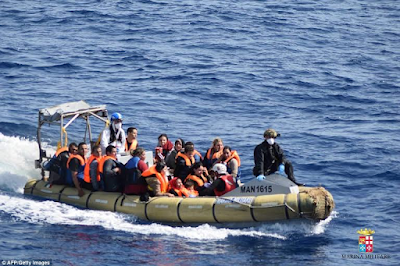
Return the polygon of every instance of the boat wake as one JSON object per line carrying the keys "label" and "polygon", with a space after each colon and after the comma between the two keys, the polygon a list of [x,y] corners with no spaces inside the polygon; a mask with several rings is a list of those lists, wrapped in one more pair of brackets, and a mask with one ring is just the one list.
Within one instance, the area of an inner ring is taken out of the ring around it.
{"label": "boat wake", "polygon": [[19,193],[23,193],[23,188],[27,180],[33,178],[40,178],[40,171],[34,167],[34,162],[38,155],[38,144],[34,141],[23,138],[6,136],[0,133],[0,150],[2,151],[0,154],[0,187],[1,191],[14,191]]}

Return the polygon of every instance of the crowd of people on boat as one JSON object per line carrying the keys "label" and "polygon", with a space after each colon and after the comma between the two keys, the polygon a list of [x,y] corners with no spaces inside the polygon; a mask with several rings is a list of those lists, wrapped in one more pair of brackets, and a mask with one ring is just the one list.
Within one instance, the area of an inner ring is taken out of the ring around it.
{"label": "crowd of people on boat", "polygon": [[[240,157],[237,151],[228,146],[224,146],[222,138],[215,138],[203,157],[195,148],[194,143],[178,138],[173,145],[166,134],[161,134],[158,138],[158,142],[153,160],[154,164],[149,167],[146,163],[146,151],[138,144],[138,130],[134,127],[128,127],[126,134],[122,126],[122,115],[114,112],[111,116],[111,124],[103,131],[99,144],[91,146],[91,154],[87,159],[88,143],[72,143],[68,146],[58,149],[52,159],[46,164],[45,169],[50,171],[49,183],[68,185],[76,188],[80,197],[84,195],[84,188],[91,191],[122,192],[129,195],[140,195],[144,200],[150,196],[185,197],[212,196],[221,196],[240,185],[241,165]],[[265,140],[254,149],[254,165],[253,173],[259,180],[263,180],[268,175],[278,171],[285,172],[289,179],[298,185],[293,174],[293,166],[285,157],[283,151],[275,141],[279,135],[274,129],[269,129],[264,132]],[[118,161],[118,154],[129,153],[132,157],[124,164]]]}

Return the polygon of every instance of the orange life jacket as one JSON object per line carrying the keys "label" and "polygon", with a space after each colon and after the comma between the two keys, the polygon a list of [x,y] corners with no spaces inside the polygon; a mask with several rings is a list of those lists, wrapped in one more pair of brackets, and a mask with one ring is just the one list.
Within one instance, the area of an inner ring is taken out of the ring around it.
{"label": "orange life jacket", "polygon": [[221,196],[232,190],[236,188],[235,182],[232,176],[230,175],[226,175],[218,177],[221,179],[225,182],[225,190],[223,191],[217,191],[215,188],[214,191],[215,195],[217,196]]}
{"label": "orange life jacket", "polygon": [[110,159],[116,161],[117,161],[115,157],[109,156],[105,156],[101,158],[98,163],[98,172],[99,174],[103,174],[103,169],[105,161],[109,160]]}
{"label": "orange life jacket", "polygon": [[138,143],[136,139],[133,140],[129,148],[128,146],[128,142],[126,138],[125,147],[125,151],[128,151],[133,150],[137,148],[137,145]]}
{"label": "orange life jacket", "polygon": [[192,180],[196,182],[199,187],[202,187],[207,180],[206,178],[202,176],[203,177],[199,177],[195,175],[188,175],[184,181],[185,183],[189,180]]}
{"label": "orange life jacket", "polygon": [[178,179],[176,176],[175,178],[169,181],[169,191],[170,189],[174,190],[179,197],[186,196],[184,197],[189,197],[189,192],[182,184],[181,188],[178,188],[176,185],[176,180]]}
{"label": "orange life jacket", "polygon": [[211,148],[209,149],[208,150],[206,155],[206,159],[210,160],[217,159],[223,154],[223,149],[219,150],[221,151],[215,152],[211,155],[211,151],[213,149]]}
{"label": "orange life jacket", "polygon": [[[91,183],[90,174],[90,166],[93,161],[96,160],[97,160],[99,164],[99,161],[103,158],[92,155],[88,158],[88,159],[84,169],[84,181],[88,183]],[[100,175],[98,169],[97,170],[97,181],[100,181]]]}
{"label": "orange life jacket", "polygon": [[189,196],[192,195],[196,197],[200,196],[199,195],[199,192],[193,189],[194,190],[188,189],[187,190],[189,194]]}
{"label": "orange life jacket", "polygon": [[160,187],[161,193],[166,193],[168,188],[168,182],[165,176],[158,172],[157,173],[156,166],[155,164],[148,169],[142,173],[142,177],[149,177],[155,175],[158,180],[160,183]]}
{"label": "orange life jacket", "polygon": [[56,151],[55,156],[56,157],[58,157],[59,154],[63,152],[68,151],[68,147],[67,146],[63,146],[65,147],[62,147]]}
{"label": "orange life jacket", "polygon": [[70,154],[70,156],[69,157],[66,165],[69,170],[69,166],[70,162],[73,158],[77,158],[80,162],[80,165],[83,166],[85,165],[87,160],[80,155],[78,154],[74,155],[76,154]]}
{"label": "orange life jacket", "polygon": [[180,157],[184,159],[187,167],[188,165],[189,167],[193,165],[195,162],[195,160],[193,156],[189,158],[186,154],[179,152],[178,153],[176,156],[176,158]]}
{"label": "orange life jacket", "polygon": [[224,161],[225,164],[228,164],[233,158],[237,160],[238,164],[238,167],[240,167],[241,163],[240,158],[236,150],[232,150],[234,151],[231,151],[230,156],[225,160]]}

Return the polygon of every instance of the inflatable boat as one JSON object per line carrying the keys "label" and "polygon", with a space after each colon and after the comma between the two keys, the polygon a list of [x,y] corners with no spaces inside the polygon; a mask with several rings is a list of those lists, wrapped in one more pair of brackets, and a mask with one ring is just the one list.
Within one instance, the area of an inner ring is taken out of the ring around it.
{"label": "inflatable boat", "polygon": [[235,223],[275,221],[300,218],[316,220],[326,219],[331,213],[334,207],[334,202],[331,194],[322,187],[298,187],[286,178],[277,174],[273,174],[262,180],[255,179],[220,197],[199,197],[193,198],[171,197],[154,197],[146,201],[141,201],[139,196],[110,192],[92,192],[84,189],[85,195],[79,197],[76,189],[72,187],[59,185],[52,185],[42,180],[31,180],[26,183],[24,190],[25,194],[65,203],[83,208],[126,213],[134,215],[143,220],[171,223]]}
{"label": "inflatable boat", "polygon": [[[63,147],[67,145],[66,129],[74,120],[80,117],[86,121],[85,139],[88,131],[89,139],[83,141],[93,144],[89,117],[93,116],[108,125],[108,113],[104,106],[91,107],[86,102],[74,102],[39,110],[38,140],[39,148],[39,160],[36,160],[36,167],[41,168],[42,178],[38,180],[29,180],[25,185],[24,194],[77,206],[83,208],[125,213],[134,215],[143,220],[170,223],[241,223],[275,221],[300,218],[318,220],[326,219],[331,213],[335,205],[332,195],[322,187],[308,187],[298,186],[282,175],[274,174],[267,176],[265,180],[259,180],[255,178],[231,191],[219,197],[197,197],[193,198],[171,197],[154,197],[142,202],[139,196],[119,193],[84,190],[84,195],[79,197],[76,188],[63,185],[55,185],[48,182],[44,165],[53,156],[47,156],[47,152],[41,148],[41,127],[45,124],[60,124],[60,138],[58,146]],[[122,161],[130,158],[118,158]],[[70,119],[64,126],[64,122],[69,118]]]}

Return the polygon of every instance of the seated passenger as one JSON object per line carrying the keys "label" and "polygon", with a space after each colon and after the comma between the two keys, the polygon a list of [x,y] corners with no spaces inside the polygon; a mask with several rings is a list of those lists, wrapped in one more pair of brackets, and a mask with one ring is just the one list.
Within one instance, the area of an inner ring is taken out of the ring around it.
{"label": "seated passenger", "polygon": [[201,192],[207,187],[206,183],[210,182],[210,178],[208,174],[207,169],[203,166],[201,162],[195,162],[192,167],[189,175],[188,175],[184,181],[184,182],[186,186],[188,182],[193,182],[195,191],[199,192],[199,194],[202,196],[206,195]]}
{"label": "seated passenger", "polygon": [[86,152],[87,153],[88,149],[87,144],[82,142],[78,146],[78,153],[76,154],[70,154],[69,158],[67,162],[67,184],[74,187],[78,190],[78,194],[80,198],[84,195],[84,191],[82,190],[81,185],[83,181],[84,175],[84,168],[87,161],[85,157]]}
{"label": "seated passenger", "polygon": [[124,151],[128,153],[132,150],[135,150],[139,145],[138,146],[137,136],[138,132],[136,128],[134,127],[129,127],[127,131],[127,136],[125,144],[125,148]]}
{"label": "seated passenger", "polygon": [[229,174],[230,174],[235,178],[238,183],[240,179],[240,172],[241,174],[240,165],[241,163],[240,158],[236,150],[232,151],[230,147],[226,145],[223,149],[223,153],[217,162],[225,164],[227,166],[227,170]]}
{"label": "seated passenger", "polygon": [[106,153],[106,149],[109,145],[113,145],[116,149],[118,154],[124,153],[126,138],[125,132],[122,128],[122,115],[119,113],[113,113],[111,116],[111,123],[109,127],[103,130],[100,144],[102,148],[102,154]]}
{"label": "seated passenger", "polygon": [[179,177],[182,181],[189,175],[191,166],[195,163],[195,160],[193,156],[194,150],[194,146],[192,142],[186,142],[184,150],[184,153],[180,152],[177,154],[176,159],[176,167],[174,171],[174,175],[175,177]]}
{"label": "seated passenger", "polygon": [[117,149],[113,145],[109,145],[106,149],[106,156],[102,158],[102,159],[99,163],[98,168],[100,176],[104,183],[104,191],[109,192],[121,192],[123,185],[123,165],[117,161]]}
{"label": "seated passenger", "polygon": [[175,162],[178,152],[182,152],[185,144],[184,140],[179,138],[175,141],[175,145],[174,148],[169,154],[166,158],[165,161],[168,168],[169,166],[169,169],[172,174],[176,166]]}
{"label": "seated passenger", "polygon": [[176,177],[169,181],[170,188],[169,192],[174,195],[180,197],[189,197],[190,195],[188,190],[184,187],[182,181],[178,178]]}
{"label": "seated passenger", "polygon": [[126,194],[141,195],[147,193],[147,184],[143,176],[142,178],[142,173],[149,168],[145,162],[146,158],[146,153],[144,149],[140,147],[136,149],[129,152],[133,156],[125,165],[125,176],[126,174],[124,193]]}
{"label": "seated passenger", "polygon": [[167,170],[166,164],[159,162],[148,169],[142,173],[142,175],[145,179],[151,196],[163,196],[174,197],[174,195],[168,192],[168,180],[165,174]]}
{"label": "seated passenger", "polygon": [[53,157],[49,162],[44,165],[44,169],[49,171],[49,183],[54,184],[65,185],[67,181],[66,182],[67,168],[67,163],[70,154],[77,154],[78,148],[77,144],[75,143],[71,143],[68,148],[66,147],[62,147],[56,151],[56,152]]}
{"label": "seated passenger", "polygon": [[222,154],[223,150],[223,143],[221,138],[216,138],[213,140],[212,147],[208,149],[204,157],[203,164],[207,169],[208,170],[210,170],[215,163]]}
{"label": "seated passenger", "polygon": [[199,196],[199,192],[196,190],[195,189],[195,185],[194,181],[190,180],[188,180],[187,182],[186,180],[185,187],[188,191],[189,195],[189,197],[197,197]]}
{"label": "seated passenger", "polygon": [[172,142],[168,140],[168,136],[165,134],[161,134],[158,138],[158,144],[156,148],[155,157],[155,161],[158,162],[165,162],[165,159],[173,148],[173,146]]}
{"label": "seated passenger", "polygon": [[212,184],[208,187],[202,191],[203,194],[209,196],[215,195],[216,196],[221,196],[232,190],[236,188],[236,181],[231,175],[227,174],[227,169],[225,165],[223,164],[218,163],[213,166],[212,170],[215,174],[216,178]]}
{"label": "seated passenger", "polygon": [[82,187],[89,190],[94,191],[103,190],[104,188],[103,180],[101,180],[100,175],[98,171],[98,166],[99,162],[102,158],[102,153],[100,145],[96,145],[92,147],[92,150],[91,155],[88,159],[84,169],[84,178],[82,183]]}

